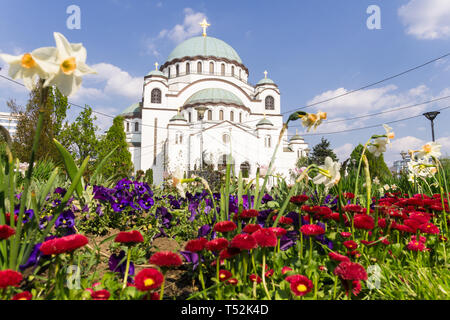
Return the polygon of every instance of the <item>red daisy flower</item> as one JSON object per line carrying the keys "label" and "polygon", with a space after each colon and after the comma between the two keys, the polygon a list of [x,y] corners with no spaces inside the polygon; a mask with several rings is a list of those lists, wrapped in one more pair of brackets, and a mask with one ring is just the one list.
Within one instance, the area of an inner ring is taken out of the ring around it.
{"label": "red daisy flower", "polygon": [[181,257],[177,254],[169,251],[159,251],[161,252],[157,252],[150,257],[149,263],[152,264],[156,265],[160,267],[176,267],[181,265],[182,261]]}
{"label": "red daisy flower", "polygon": [[308,225],[303,225],[300,229],[301,233],[307,236],[314,236],[321,235],[325,233],[325,231],[321,226],[314,224],[310,224]]}
{"label": "red daisy flower", "polygon": [[371,246],[376,242],[374,241],[373,241],[361,240],[361,243],[367,246]]}
{"label": "red daisy flower", "polygon": [[296,204],[296,205],[300,205],[307,201],[309,198],[309,196],[305,195],[296,195],[298,196],[293,196],[290,198],[290,202]]}
{"label": "red daisy flower", "polygon": [[343,238],[347,238],[351,237],[352,234],[349,232],[341,232],[340,234]]}
{"label": "red daisy flower", "polygon": [[267,271],[266,270],[265,277],[269,278],[269,277],[273,276],[274,272],[274,269],[271,269]]}
{"label": "red daisy flower", "polygon": [[342,262],[334,269],[334,274],[340,277],[341,279],[346,280],[367,280],[367,275],[366,271],[363,266],[357,263],[351,262]]}
{"label": "red daisy flower", "polygon": [[355,195],[353,193],[349,192],[344,192],[346,193],[343,193],[344,198],[347,199],[354,199]]}
{"label": "red daisy flower", "polygon": [[4,239],[8,239],[10,237],[15,234],[15,229],[14,229],[7,225],[0,225],[0,240]]}
{"label": "red daisy flower", "polygon": [[281,227],[271,227],[267,229],[271,230],[277,237],[278,238],[280,238],[287,233],[287,230]]}
{"label": "red daisy flower", "polygon": [[412,241],[416,241],[416,240],[421,242],[424,243],[427,241],[426,237],[422,236],[419,236],[418,240],[416,235],[412,235],[411,238]]}
{"label": "red daisy flower", "polygon": [[358,244],[355,241],[351,240],[346,240],[348,241],[344,241],[343,244],[347,249],[353,250],[357,248],[358,248]]}
{"label": "red daisy flower", "polygon": [[[289,218],[290,217],[281,216],[279,220],[280,225],[281,224],[290,225],[293,223],[293,219]],[[273,216],[272,220],[275,221],[277,219],[277,215]]]}
{"label": "red daisy flower", "polygon": [[243,228],[243,232],[250,234],[251,234],[256,231],[262,229],[262,227],[258,224],[248,224]]}
{"label": "red daisy flower", "polygon": [[330,259],[341,262],[348,262],[351,260],[346,256],[342,255],[335,252],[329,252],[328,256],[329,256]]}
{"label": "red daisy flower", "polygon": [[281,271],[282,275],[286,274],[288,272],[293,270],[293,269],[287,266],[284,266]]}
{"label": "red daisy flower", "polygon": [[22,274],[16,271],[9,269],[5,270],[0,271],[0,289],[4,289],[10,286],[12,286],[17,287],[22,280],[23,279]]}
{"label": "red daisy flower", "polygon": [[292,292],[297,296],[303,296],[310,292],[313,288],[314,287],[312,281],[310,280],[305,276],[301,275],[297,275],[296,278],[291,281],[290,282],[290,287]]}
{"label": "red daisy flower", "polygon": [[277,237],[273,231],[268,229],[260,229],[252,234],[257,243],[260,247],[275,247],[277,244]]}
{"label": "red daisy flower", "polygon": [[232,273],[230,271],[222,269],[223,270],[219,270],[219,280],[222,282],[227,280],[232,277]]}
{"label": "red daisy flower", "polygon": [[242,251],[238,248],[228,247],[220,251],[219,258],[222,260],[231,258],[239,254]]}
{"label": "red daisy flower", "polygon": [[350,287],[351,286],[352,293],[355,297],[356,296],[360,293],[361,289],[361,285],[360,281],[356,280],[350,281],[343,280],[345,281],[342,281],[347,296],[349,295]]}
{"label": "red daisy flower", "polygon": [[422,233],[433,234],[439,234],[440,232],[438,227],[431,223],[427,223],[429,222],[422,224],[419,228],[419,229]]}
{"label": "red daisy flower", "polygon": [[206,243],[205,248],[209,251],[213,251],[217,252],[222,250],[226,248],[226,246],[227,248],[229,243],[227,239],[223,238],[216,238]]}
{"label": "red daisy flower", "polygon": [[141,233],[137,230],[133,230],[127,232],[123,231],[118,234],[115,239],[115,242],[128,244],[139,243],[143,242],[145,240],[144,239]]}
{"label": "red daisy flower", "polygon": [[223,221],[216,223],[214,226],[214,231],[224,233],[232,231],[236,229],[237,227],[235,223],[231,221]]}
{"label": "red daisy flower", "polygon": [[91,293],[91,298],[94,300],[108,300],[110,296],[110,294],[108,290],[104,289],[96,291],[95,291]]}
{"label": "red daisy flower", "polygon": [[262,282],[262,278],[259,276],[255,274],[251,274],[249,277],[250,281],[255,282],[258,284]]}
{"label": "red daisy flower", "polygon": [[[331,219],[335,221],[339,222],[340,218],[340,216],[339,212],[334,212],[330,215],[330,219]],[[342,214],[342,218],[345,223],[349,222],[348,221],[348,219],[346,215],[344,214]]]}
{"label": "red daisy flower", "polygon": [[135,277],[135,282],[136,288],[140,291],[147,291],[159,288],[163,282],[164,281],[164,277],[162,273],[156,269],[152,268],[145,268],[147,269],[142,269]]}
{"label": "red daisy flower", "polygon": [[228,284],[233,285],[237,285],[238,283],[238,279],[234,278],[231,278],[226,281],[227,283]]}
{"label": "red daisy flower", "polygon": [[205,238],[201,237],[201,238],[191,240],[186,243],[185,248],[188,251],[193,252],[197,252],[201,251],[205,248],[206,244],[209,241]]}
{"label": "red daisy flower", "polygon": [[409,214],[409,218],[415,220],[419,221],[418,222],[423,224],[428,222],[431,218],[431,215],[428,213],[416,211],[417,212],[412,212]]}
{"label": "red daisy flower", "polygon": [[360,205],[354,204],[349,204],[343,207],[344,211],[349,212],[358,213],[362,212],[362,207]]}
{"label": "red daisy flower", "polygon": [[32,294],[28,291],[24,291],[22,292],[17,294],[13,296],[11,300],[32,300]]}
{"label": "red daisy flower", "polygon": [[252,235],[246,234],[237,234],[232,240],[230,246],[236,248],[238,248],[242,250],[251,250],[256,248],[257,247],[257,243],[255,239]]}
{"label": "red daisy flower", "polygon": [[418,221],[414,219],[408,219],[410,218],[403,220],[404,225],[405,225],[411,228],[414,232],[414,234],[417,230],[421,225],[422,224]]}
{"label": "red daisy flower", "polygon": [[73,251],[81,247],[85,246],[88,242],[88,238],[83,235],[79,234],[74,234],[67,236],[53,239],[46,241],[41,245],[40,250],[43,255],[51,255],[64,253]]}
{"label": "red daisy flower", "polygon": [[373,229],[375,225],[375,221],[374,220],[371,216],[364,214],[356,214],[354,217],[353,222],[354,220],[354,227],[358,229],[371,230]]}
{"label": "red daisy flower", "polygon": [[259,212],[257,210],[253,209],[245,209],[247,210],[243,210],[239,215],[239,218],[244,219],[250,219],[258,216]]}
{"label": "red daisy flower", "polygon": [[415,251],[422,251],[426,250],[426,248],[423,242],[417,241],[412,241],[408,243],[407,248],[408,250]]}

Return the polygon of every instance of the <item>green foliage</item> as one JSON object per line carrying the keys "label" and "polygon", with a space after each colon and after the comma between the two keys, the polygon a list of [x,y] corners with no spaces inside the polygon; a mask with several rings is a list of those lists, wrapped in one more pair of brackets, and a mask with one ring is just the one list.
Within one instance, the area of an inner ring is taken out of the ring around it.
{"label": "green foliage", "polygon": [[330,147],[330,142],[326,139],[322,137],[321,142],[313,147],[312,151],[309,156],[309,163],[313,163],[319,165],[323,165],[326,157],[330,157],[334,160],[332,161],[336,161],[338,160],[336,155]]}
{"label": "green foliage", "polygon": [[144,177],[144,182],[147,182],[150,186],[153,185],[153,169],[150,168],[146,170]]}
{"label": "green foliage", "polygon": [[[376,157],[372,154],[366,150],[365,154],[367,157],[369,163],[370,173],[372,178],[378,177],[381,182],[386,182],[392,178],[392,174],[385,162],[383,154],[378,157]],[[348,163],[349,169],[352,170],[357,171],[358,164],[362,153],[363,147],[360,143],[352,152],[350,156],[350,160]],[[361,166],[361,172],[363,172],[363,166]]]}
{"label": "green foliage", "polygon": [[133,169],[133,165],[131,159],[131,155],[128,150],[128,146],[126,140],[126,135],[124,129],[124,118],[121,116],[116,116],[113,121],[113,125],[109,129],[106,135],[101,139],[99,155],[101,158],[105,157],[115,146],[117,149],[109,159],[107,164],[103,168],[102,173],[107,176],[125,177],[129,175]]}

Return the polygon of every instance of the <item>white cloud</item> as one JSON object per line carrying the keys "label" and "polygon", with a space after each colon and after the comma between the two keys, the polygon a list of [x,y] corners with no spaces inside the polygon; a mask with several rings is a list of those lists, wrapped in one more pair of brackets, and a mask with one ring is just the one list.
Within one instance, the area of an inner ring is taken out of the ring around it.
{"label": "white cloud", "polygon": [[164,29],[160,31],[158,38],[162,38],[167,37],[178,44],[188,38],[201,33],[202,29],[199,24],[203,19],[207,19],[206,15],[200,12],[196,12],[190,8],[184,8],[184,15],[185,13],[183,24],[179,24],[175,25],[172,29],[168,30]]}
{"label": "white cloud", "polygon": [[401,6],[398,10],[398,14],[403,23],[406,27],[406,33],[414,36],[420,39],[437,39],[450,37],[450,1],[446,0],[411,0],[405,5]]}
{"label": "white cloud", "polygon": [[333,150],[334,152],[337,156],[340,162],[342,162],[346,160],[350,155],[354,148],[353,144],[349,143],[347,143],[343,145],[339,147],[338,147]]}

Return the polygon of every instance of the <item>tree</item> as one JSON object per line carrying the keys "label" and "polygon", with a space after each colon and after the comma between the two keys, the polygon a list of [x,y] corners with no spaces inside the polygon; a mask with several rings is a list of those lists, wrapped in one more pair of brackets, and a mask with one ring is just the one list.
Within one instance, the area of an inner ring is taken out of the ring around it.
{"label": "tree", "polygon": [[103,168],[102,173],[107,176],[127,177],[133,169],[133,165],[131,159],[131,155],[128,149],[128,145],[126,141],[126,135],[124,129],[124,119],[121,115],[114,118],[112,126],[109,129],[106,134],[101,140],[99,150],[99,158],[101,159],[105,157],[113,148],[117,146],[116,150],[108,160],[106,165]]}
{"label": "tree", "polygon": [[[70,107],[65,96],[56,88],[50,88],[49,91],[46,105],[44,107],[44,120],[38,147],[36,154],[36,160],[47,158],[57,162],[61,161],[61,156],[54,145],[53,138],[58,139],[63,130],[63,125],[67,111]],[[36,87],[30,94],[25,110],[13,100],[7,101],[7,105],[13,113],[18,114],[18,120],[16,132],[12,145],[13,153],[23,162],[28,162],[36,129],[37,120],[39,115],[39,104],[41,92],[40,88]]]}
{"label": "tree", "polygon": [[[371,177],[372,178],[378,177],[381,181],[388,179],[392,177],[392,174],[385,162],[383,154],[376,158],[373,154],[366,150],[365,154],[368,160]],[[355,166],[355,171],[356,173],[363,149],[363,145],[359,144],[352,152],[350,156],[349,166]],[[360,175],[363,171],[363,164],[361,164],[361,170]]]}
{"label": "tree", "polygon": [[312,151],[309,156],[309,161],[310,163],[314,163],[319,165],[323,165],[326,157],[330,157],[334,160],[332,161],[337,161],[338,159],[336,155],[330,147],[330,142],[326,139],[322,137],[321,142],[315,146],[314,146]]}

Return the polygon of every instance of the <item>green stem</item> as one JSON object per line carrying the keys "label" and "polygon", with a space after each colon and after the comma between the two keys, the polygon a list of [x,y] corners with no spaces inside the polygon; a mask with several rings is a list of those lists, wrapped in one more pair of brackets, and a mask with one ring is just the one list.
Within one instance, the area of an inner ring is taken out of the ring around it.
{"label": "green stem", "polygon": [[126,288],[128,277],[130,264],[131,252],[131,248],[128,248],[127,253],[127,257],[125,273],[123,283],[122,290]]}
{"label": "green stem", "polygon": [[266,257],[266,250],[267,249],[263,248],[263,257],[262,274],[263,286],[266,294],[269,300],[271,300],[271,297],[269,292],[267,288],[265,276]]}

